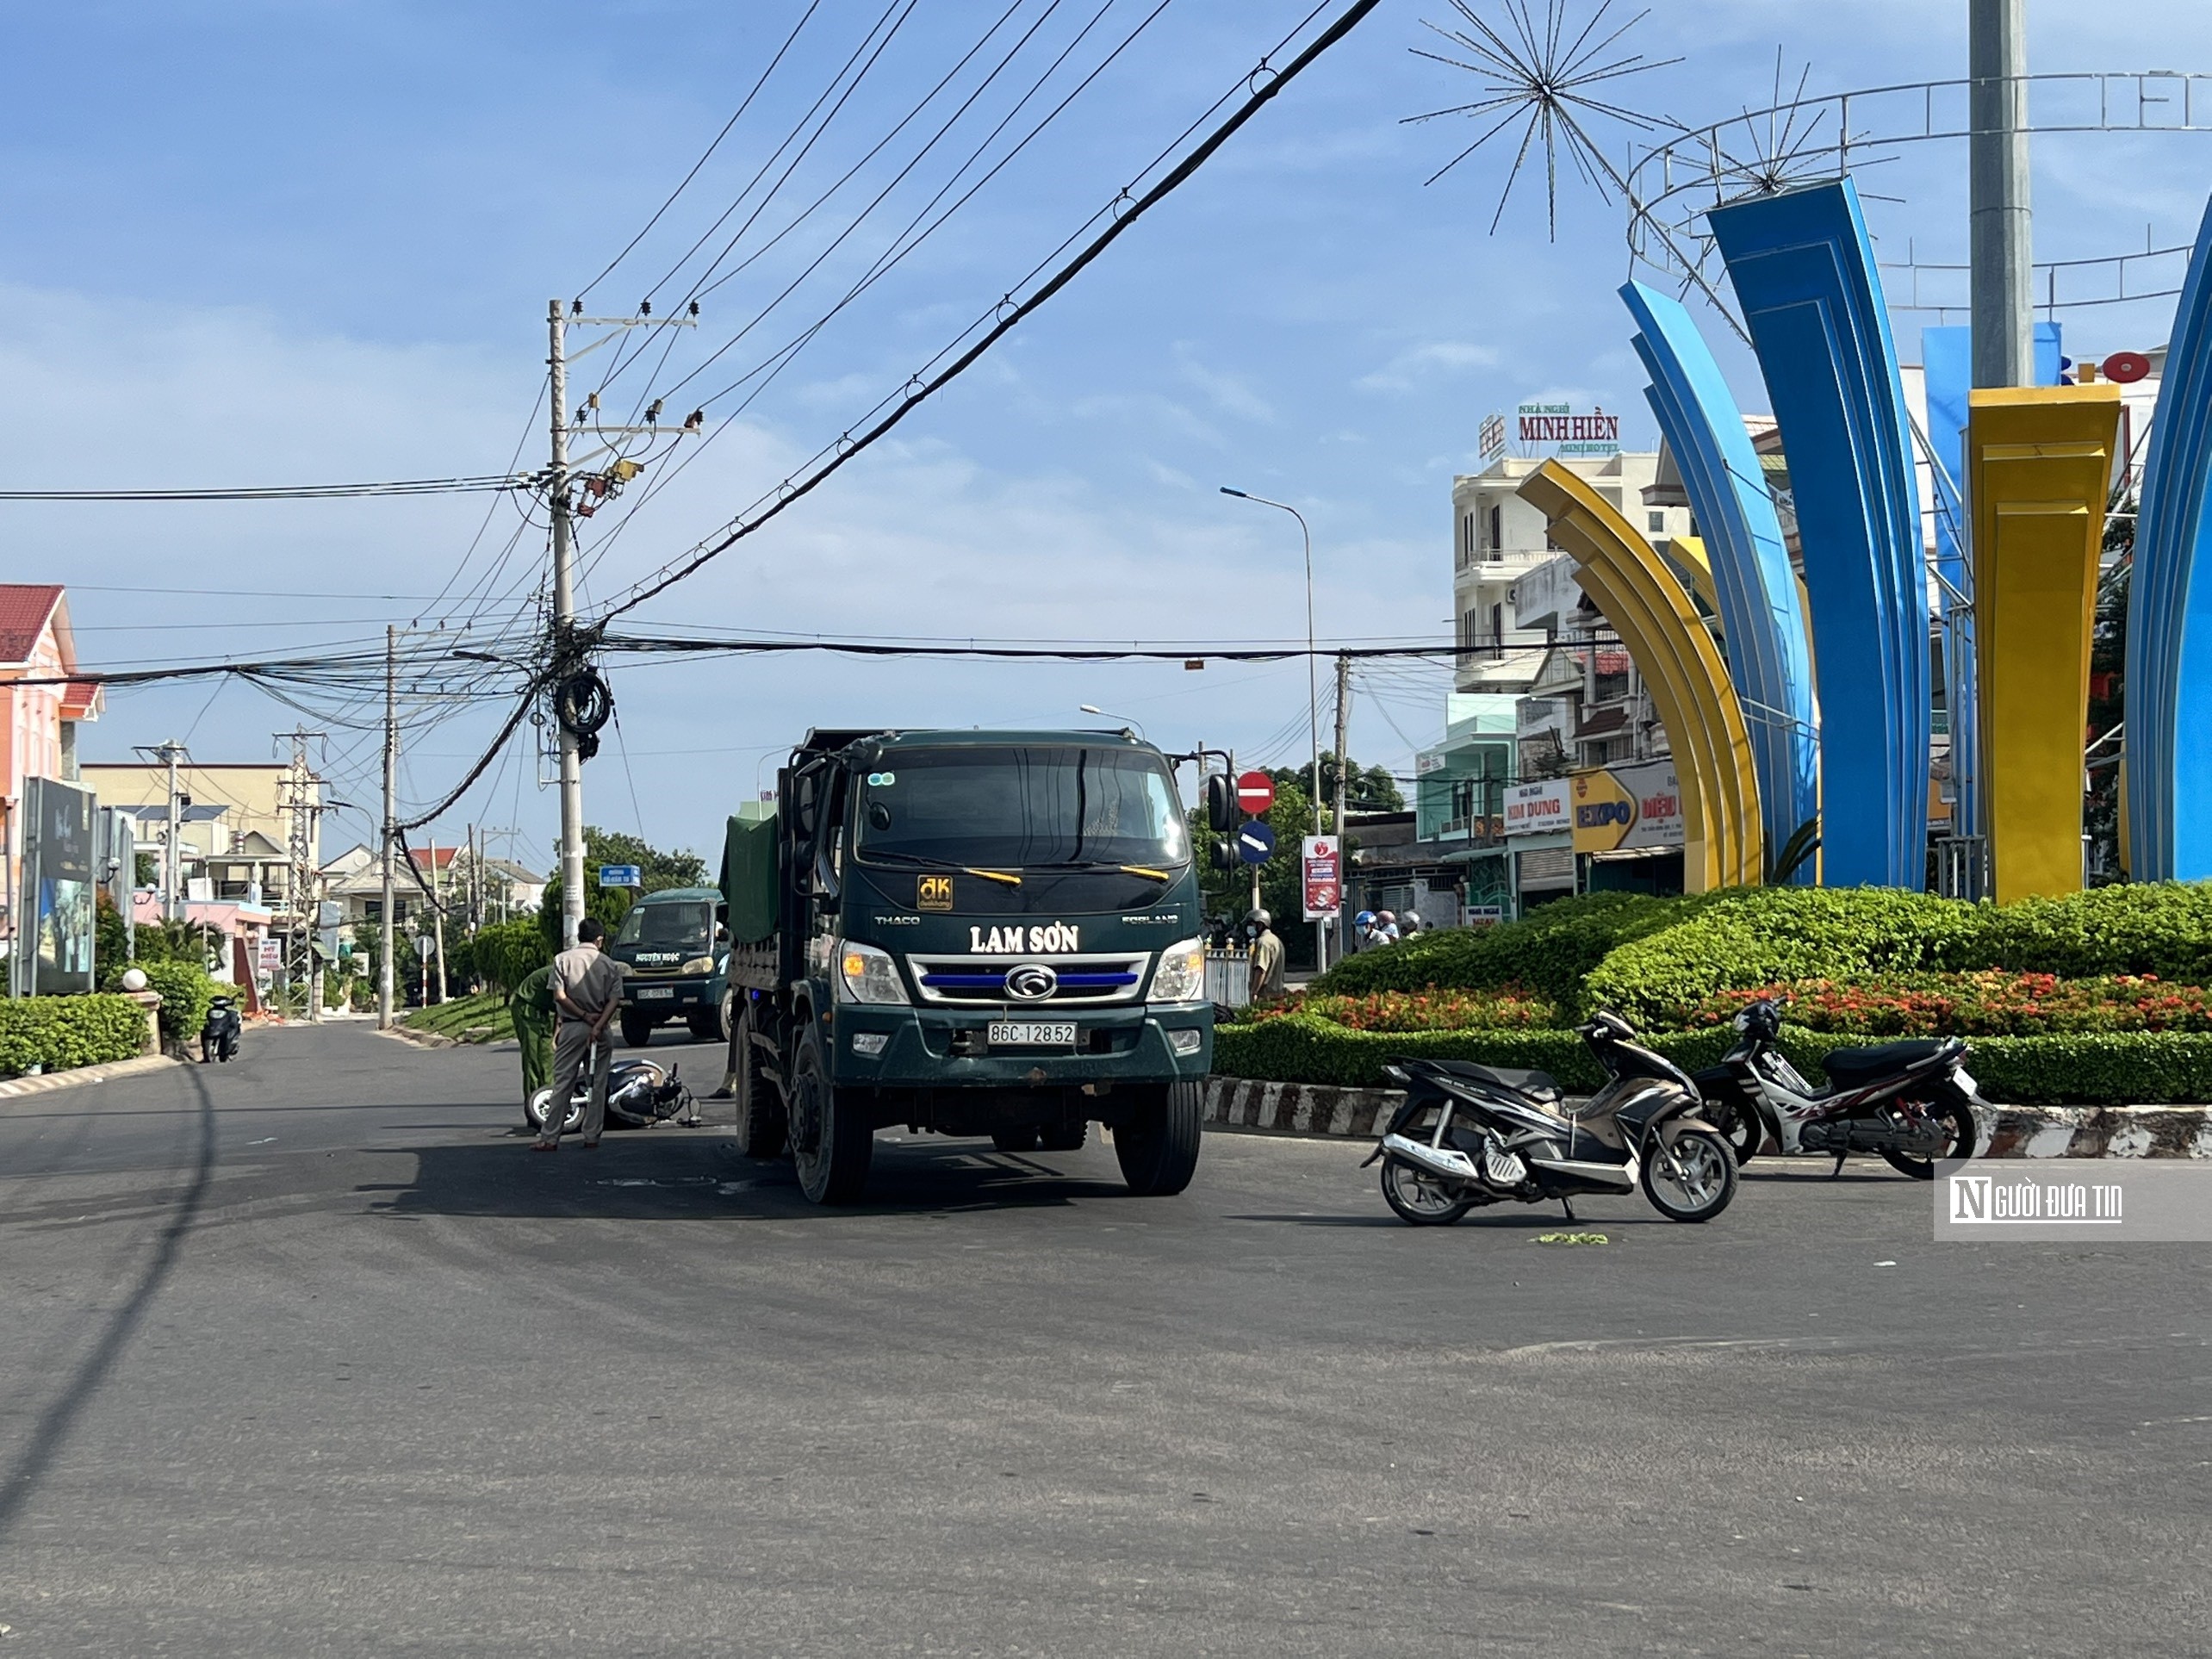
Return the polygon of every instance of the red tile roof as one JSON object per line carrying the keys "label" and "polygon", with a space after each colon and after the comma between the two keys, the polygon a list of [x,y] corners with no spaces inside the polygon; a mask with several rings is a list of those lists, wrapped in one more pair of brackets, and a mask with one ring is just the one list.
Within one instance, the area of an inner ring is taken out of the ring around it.
{"label": "red tile roof", "polygon": [[96,719],[103,706],[103,687],[96,681],[71,680],[63,688],[62,717],[68,719]]}
{"label": "red tile roof", "polygon": [[20,664],[28,660],[65,591],[59,584],[0,584],[0,663]]}
{"label": "red tile roof", "polygon": [[433,849],[436,855],[436,867],[442,870],[450,867],[459,849],[457,845],[450,842],[438,845],[434,849],[427,847],[408,848],[414,863],[419,868],[428,869],[431,866],[431,859]]}

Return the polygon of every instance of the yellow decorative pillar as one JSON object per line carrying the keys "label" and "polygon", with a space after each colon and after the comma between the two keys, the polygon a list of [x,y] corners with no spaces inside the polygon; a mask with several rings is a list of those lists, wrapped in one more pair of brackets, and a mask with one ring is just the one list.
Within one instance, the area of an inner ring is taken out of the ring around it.
{"label": "yellow decorative pillar", "polygon": [[2095,601],[2105,506],[2115,457],[2122,388],[2109,382],[2085,386],[1981,389],[1970,394],[1967,456],[1980,696],[1982,795],[1997,901],[2078,891],[2082,885],[2083,761]]}
{"label": "yellow decorative pillar", "polygon": [[1660,555],[1586,480],[1556,461],[1547,461],[1521,485],[1519,493],[1547,516],[1551,540],[1576,560],[1576,580],[1621,637],[1650,693],[1668,736],[1681,791],[1686,833],[1685,887],[1693,892],[1725,885],[1757,885],[1763,878],[1764,850],[1750,741],[1740,704],[1718,650],[1684,587]]}

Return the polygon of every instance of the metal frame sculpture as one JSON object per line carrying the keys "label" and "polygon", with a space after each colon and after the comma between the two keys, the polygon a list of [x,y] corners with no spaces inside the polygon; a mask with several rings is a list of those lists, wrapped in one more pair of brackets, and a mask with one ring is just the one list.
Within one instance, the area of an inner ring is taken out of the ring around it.
{"label": "metal frame sculpture", "polygon": [[[1645,394],[1677,464],[1708,561],[1727,651],[1727,669],[1749,724],[1767,845],[1779,848],[1819,810],[1817,759],[1811,671],[1806,647],[1805,620],[1775,507],[1737,405],[1709,348],[1686,309],[1676,301],[1632,281],[1619,290],[1640,330],[1632,342],[1651,380]],[[1800,877],[1812,876],[1809,861]]]}
{"label": "metal frame sculpture", "polygon": [[2081,751],[2088,709],[2090,663],[2107,488],[2114,464],[2121,404],[2121,388],[2109,382],[2074,387],[1979,389],[1971,392],[1966,453],[1973,553],[1985,819],[1997,901],[2078,891],[2083,885]]}
{"label": "metal frame sculpture", "polygon": [[1519,486],[1519,494],[1546,515],[1551,539],[1576,560],[1575,579],[1619,634],[1646,683],[1669,739],[1681,792],[1685,832],[1684,886],[1689,892],[1761,882],[1765,851],[1751,740],[1739,701],[1716,645],[1684,587],[1658,553],[1590,483],[1556,460],[1547,460]]}
{"label": "metal frame sculpture", "polygon": [[2204,717],[2212,699],[2212,585],[2195,582],[2200,563],[2212,554],[2212,205],[2208,205],[2173,325],[2141,491],[2130,592],[2127,658],[2126,824],[2129,873],[2137,880],[2212,878],[2212,720]]}
{"label": "metal frame sculpture", "polygon": [[1911,432],[1894,347],[1855,189],[1848,179],[1716,208],[1708,217],[1750,332],[1788,457],[1813,624],[1819,698],[1824,879],[1830,885],[1879,885],[1919,890],[1926,885],[1930,708],[1926,597]]}

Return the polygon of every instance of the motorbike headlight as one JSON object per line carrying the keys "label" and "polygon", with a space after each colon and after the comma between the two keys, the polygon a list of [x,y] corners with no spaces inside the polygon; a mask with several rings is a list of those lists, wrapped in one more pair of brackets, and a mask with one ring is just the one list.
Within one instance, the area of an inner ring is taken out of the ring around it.
{"label": "motorbike headlight", "polygon": [[710,956],[703,955],[690,959],[684,962],[678,971],[686,975],[711,973],[714,966],[714,959]]}
{"label": "motorbike headlight", "polygon": [[846,997],[859,1003],[906,1004],[910,1000],[895,962],[888,953],[872,946],[854,941],[841,941],[838,951],[840,982]]}
{"label": "motorbike headlight", "polygon": [[1171,946],[1162,952],[1152,983],[1150,1000],[1161,1002],[1193,1002],[1203,998],[1205,985],[1205,953],[1203,939],[1194,937]]}

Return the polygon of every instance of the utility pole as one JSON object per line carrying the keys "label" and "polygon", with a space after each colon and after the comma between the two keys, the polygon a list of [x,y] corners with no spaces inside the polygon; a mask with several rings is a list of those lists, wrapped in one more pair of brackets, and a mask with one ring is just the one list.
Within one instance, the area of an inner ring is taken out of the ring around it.
{"label": "utility pole", "polygon": [[2025,387],[2034,381],[2031,214],[2023,0],[1969,0],[1970,143],[1970,272],[1972,382],[1977,388]]}
{"label": "utility pole", "polygon": [[432,904],[430,923],[432,928],[437,972],[437,1001],[442,1005],[448,998],[444,935],[444,910],[438,862],[438,846],[433,835],[429,842],[429,884]]}
{"label": "utility pole", "polygon": [[1348,846],[1345,842],[1349,765],[1348,736],[1350,683],[1350,657],[1341,651],[1336,657],[1335,747],[1338,771],[1335,795],[1335,832],[1338,841],[1339,908],[1336,918],[1337,956],[1340,961],[1347,954],[1345,929],[1345,898],[1351,867]]}
{"label": "utility pole", "polygon": [[393,1025],[395,925],[395,799],[398,749],[397,698],[397,627],[388,624],[388,640],[383,759],[381,865],[381,936],[379,957],[378,1028],[388,1029]]}
{"label": "utility pole", "polygon": [[180,807],[184,804],[180,790],[178,768],[180,761],[190,764],[189,750],[173,739],[158,746],[135,748],[138,754],[158,763],[165,764],[167,770],[166,815],[167,832],[160,864],[162,911],[165,921],[177,921],[183,912],[180,892],[181,863],[179,846]]}
{"label": "utility pole", "polygon": [[[550,463],[548,477],[553,590],[552,643],[557,660],[569,651],[575,620],[573,572],[570,436],[571,426],[567,399],[566,330],[571,326],[618,329],[697,326],[696,302],[686,316],[655,319],[644,309],[635,318],[590,318],[564,314],[560,300],[548,301]],[[583,823],[581,779],[581,754],[579,736],[556,720],[560,815],[559,865],[562,887],[562,948],[574,948],[585,911]],[[701,430],[704,414],[695,413],[676,429],[658,425],[659,401],[647,410],[647,425],[609,426],[594,419],[590,435],[603,439],[680,435]],[[608,335],[576,352],[578,357],[606,343]],[[604,444],[584,458],[612,450],[616,445]],[[578,417],[597,410],[595,394]],[[622,461],[634,476],[638,463]]]}

